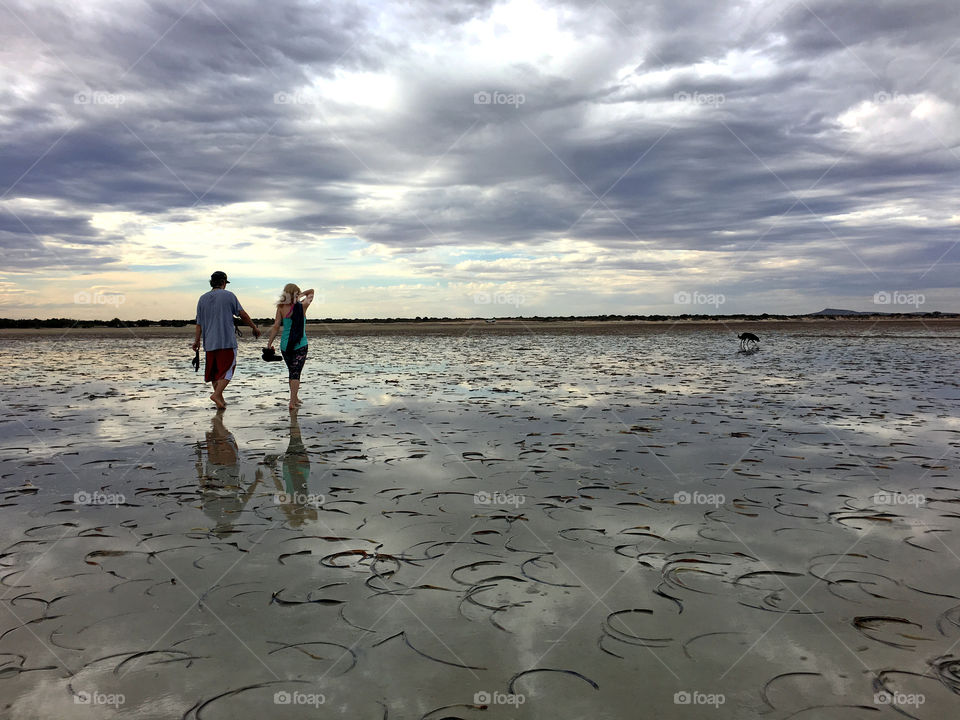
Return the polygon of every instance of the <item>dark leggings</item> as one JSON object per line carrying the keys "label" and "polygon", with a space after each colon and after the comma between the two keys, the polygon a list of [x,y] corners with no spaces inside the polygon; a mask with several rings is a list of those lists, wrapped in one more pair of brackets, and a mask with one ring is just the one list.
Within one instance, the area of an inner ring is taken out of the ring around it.
{"label": "dark leggings", "polygon": [[281,350],[281,354],[288,368],[289,374],[289,380],[300,380],[301,375],[307,354],[308,346],[304,346],[296,350],[290,351]]}

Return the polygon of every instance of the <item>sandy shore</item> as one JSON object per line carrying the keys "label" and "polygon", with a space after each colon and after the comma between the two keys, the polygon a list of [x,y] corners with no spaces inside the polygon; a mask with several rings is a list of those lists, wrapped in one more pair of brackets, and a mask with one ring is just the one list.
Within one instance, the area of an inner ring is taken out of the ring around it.
{"label": "sandy shore", "polygon": [[[530,333],[563,334],[632,334],[669,331],[698,330],[711,327],[738,333],[745,331],[795,331],[801,328],[822,332],[834,329],[843,332],[863,333],[870,329],[890,330],[898,327],[911,332],[960,330],[960,318],[918,318],[914,319],[855,316],[836,320],[815,318],[790,320],[743,320],[737,319],[709,320],[639,321],[635,320],[613,321],[570,321],[498,320],[495,324],[476,319],[445,322],[404,322],[388,323],[366,322],[309,323],[307,328],[310,335],[352,336],[373,335],[464,335],[488,334],[495,335]],[[123,337],[148,338],[193,338],[194,326],[181,327],[65,328],[32,328],[0,329],[0,337],[70,337],[119,338]],[[249,339],[249,328],[243,328],[244,337]],[[268,333],[269,325],[260,327],[262,332]]]}

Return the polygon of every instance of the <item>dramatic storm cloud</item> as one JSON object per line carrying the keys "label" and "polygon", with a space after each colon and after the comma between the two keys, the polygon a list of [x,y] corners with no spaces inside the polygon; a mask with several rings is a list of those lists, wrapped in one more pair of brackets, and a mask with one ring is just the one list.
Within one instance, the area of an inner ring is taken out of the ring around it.
{"label": "dramatic storm cloud", "polygon": [[[286,280],[317,288],[325,303],[320,315],[349,316],[737,312],[805,312],[827,305],[882,310],[959,310],[953,279],[960,270],[960,219],[955,202],[960,171],[960,17],[950,0],[904,2],[652,0],[571,1],[251,2],[220,1],[44,3],[0,1],[0,242],[5,260],[0,277],[0,316],[188,317],[212,269],[225,269],[252,315],[270,315],[269,301]],[[873,296],[920,295],[923,307],[879,307]]]}

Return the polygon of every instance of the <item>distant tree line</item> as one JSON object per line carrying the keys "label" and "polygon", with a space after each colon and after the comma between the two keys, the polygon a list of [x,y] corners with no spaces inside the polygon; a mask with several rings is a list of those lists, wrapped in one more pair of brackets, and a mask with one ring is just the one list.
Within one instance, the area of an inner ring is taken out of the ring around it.
{"label": "distant tree line", "polygon": [[[536,322],[605,321],[634,321],[665,322],[681,320],[712,321],[718,322],[735,320],[748,321],[812,319],[834,319],[843,320],[868,318],[869,314],[825,314],[785,315],[763,313],[757,314],[704,315],[696,314],[666,315],[620,315],[610,314],[587,316],[525,316],[494,318],[498,320],[524,320]],[[51,328],[142,327],[183,327],[194,324],[195,320],[147,320],[125,321],[115,318],[108,320],[79,320],[67,318],[33,319],[16,319],[0,318],[0,329],[14,328],[31,329]],[[418,316],[411,318],[378,318],[364,319],[338,318],[308,319],[307,324],[371,323],[462,322],[466,320],[483,321],[487,318],[460,318]],[[906,313],[878,313],[874,315],[891,318],[953,318],[960,317],[958,313],[926,312]],[[253,318],[257,325],[271,325],[274,318]]]}
{"label": "distant tree line", "polygon": [[0,328],[21,328],[30,329],[53,328],[138,327],[158,326],[163,327],[183,327],[195,322],[191,320],[161,320],[157,321],[144,319],[133,321],[124,321],[117,318],[110,320],[79,320],[67,318],[33,319],[18,319],[0,318]]}

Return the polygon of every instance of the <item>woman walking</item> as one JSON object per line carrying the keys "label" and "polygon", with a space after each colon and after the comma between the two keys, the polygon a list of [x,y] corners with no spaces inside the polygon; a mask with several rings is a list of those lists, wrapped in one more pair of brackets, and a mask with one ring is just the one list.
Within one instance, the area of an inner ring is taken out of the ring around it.
{"label": "woman walking", "polygon": [[301,404],[298,395],[301,374],[307,355],[308,343],[305,331],[305,314],[314,297],[313,288],[302,293],[296,284],[290,283],[285,286],[277,304],[275,320],[270,332],[268,348],[272,349],[277,334],[282,331],[280,347],[282,356],[287,366],[289,373],[290,399],[288,407],[292,410]]}

